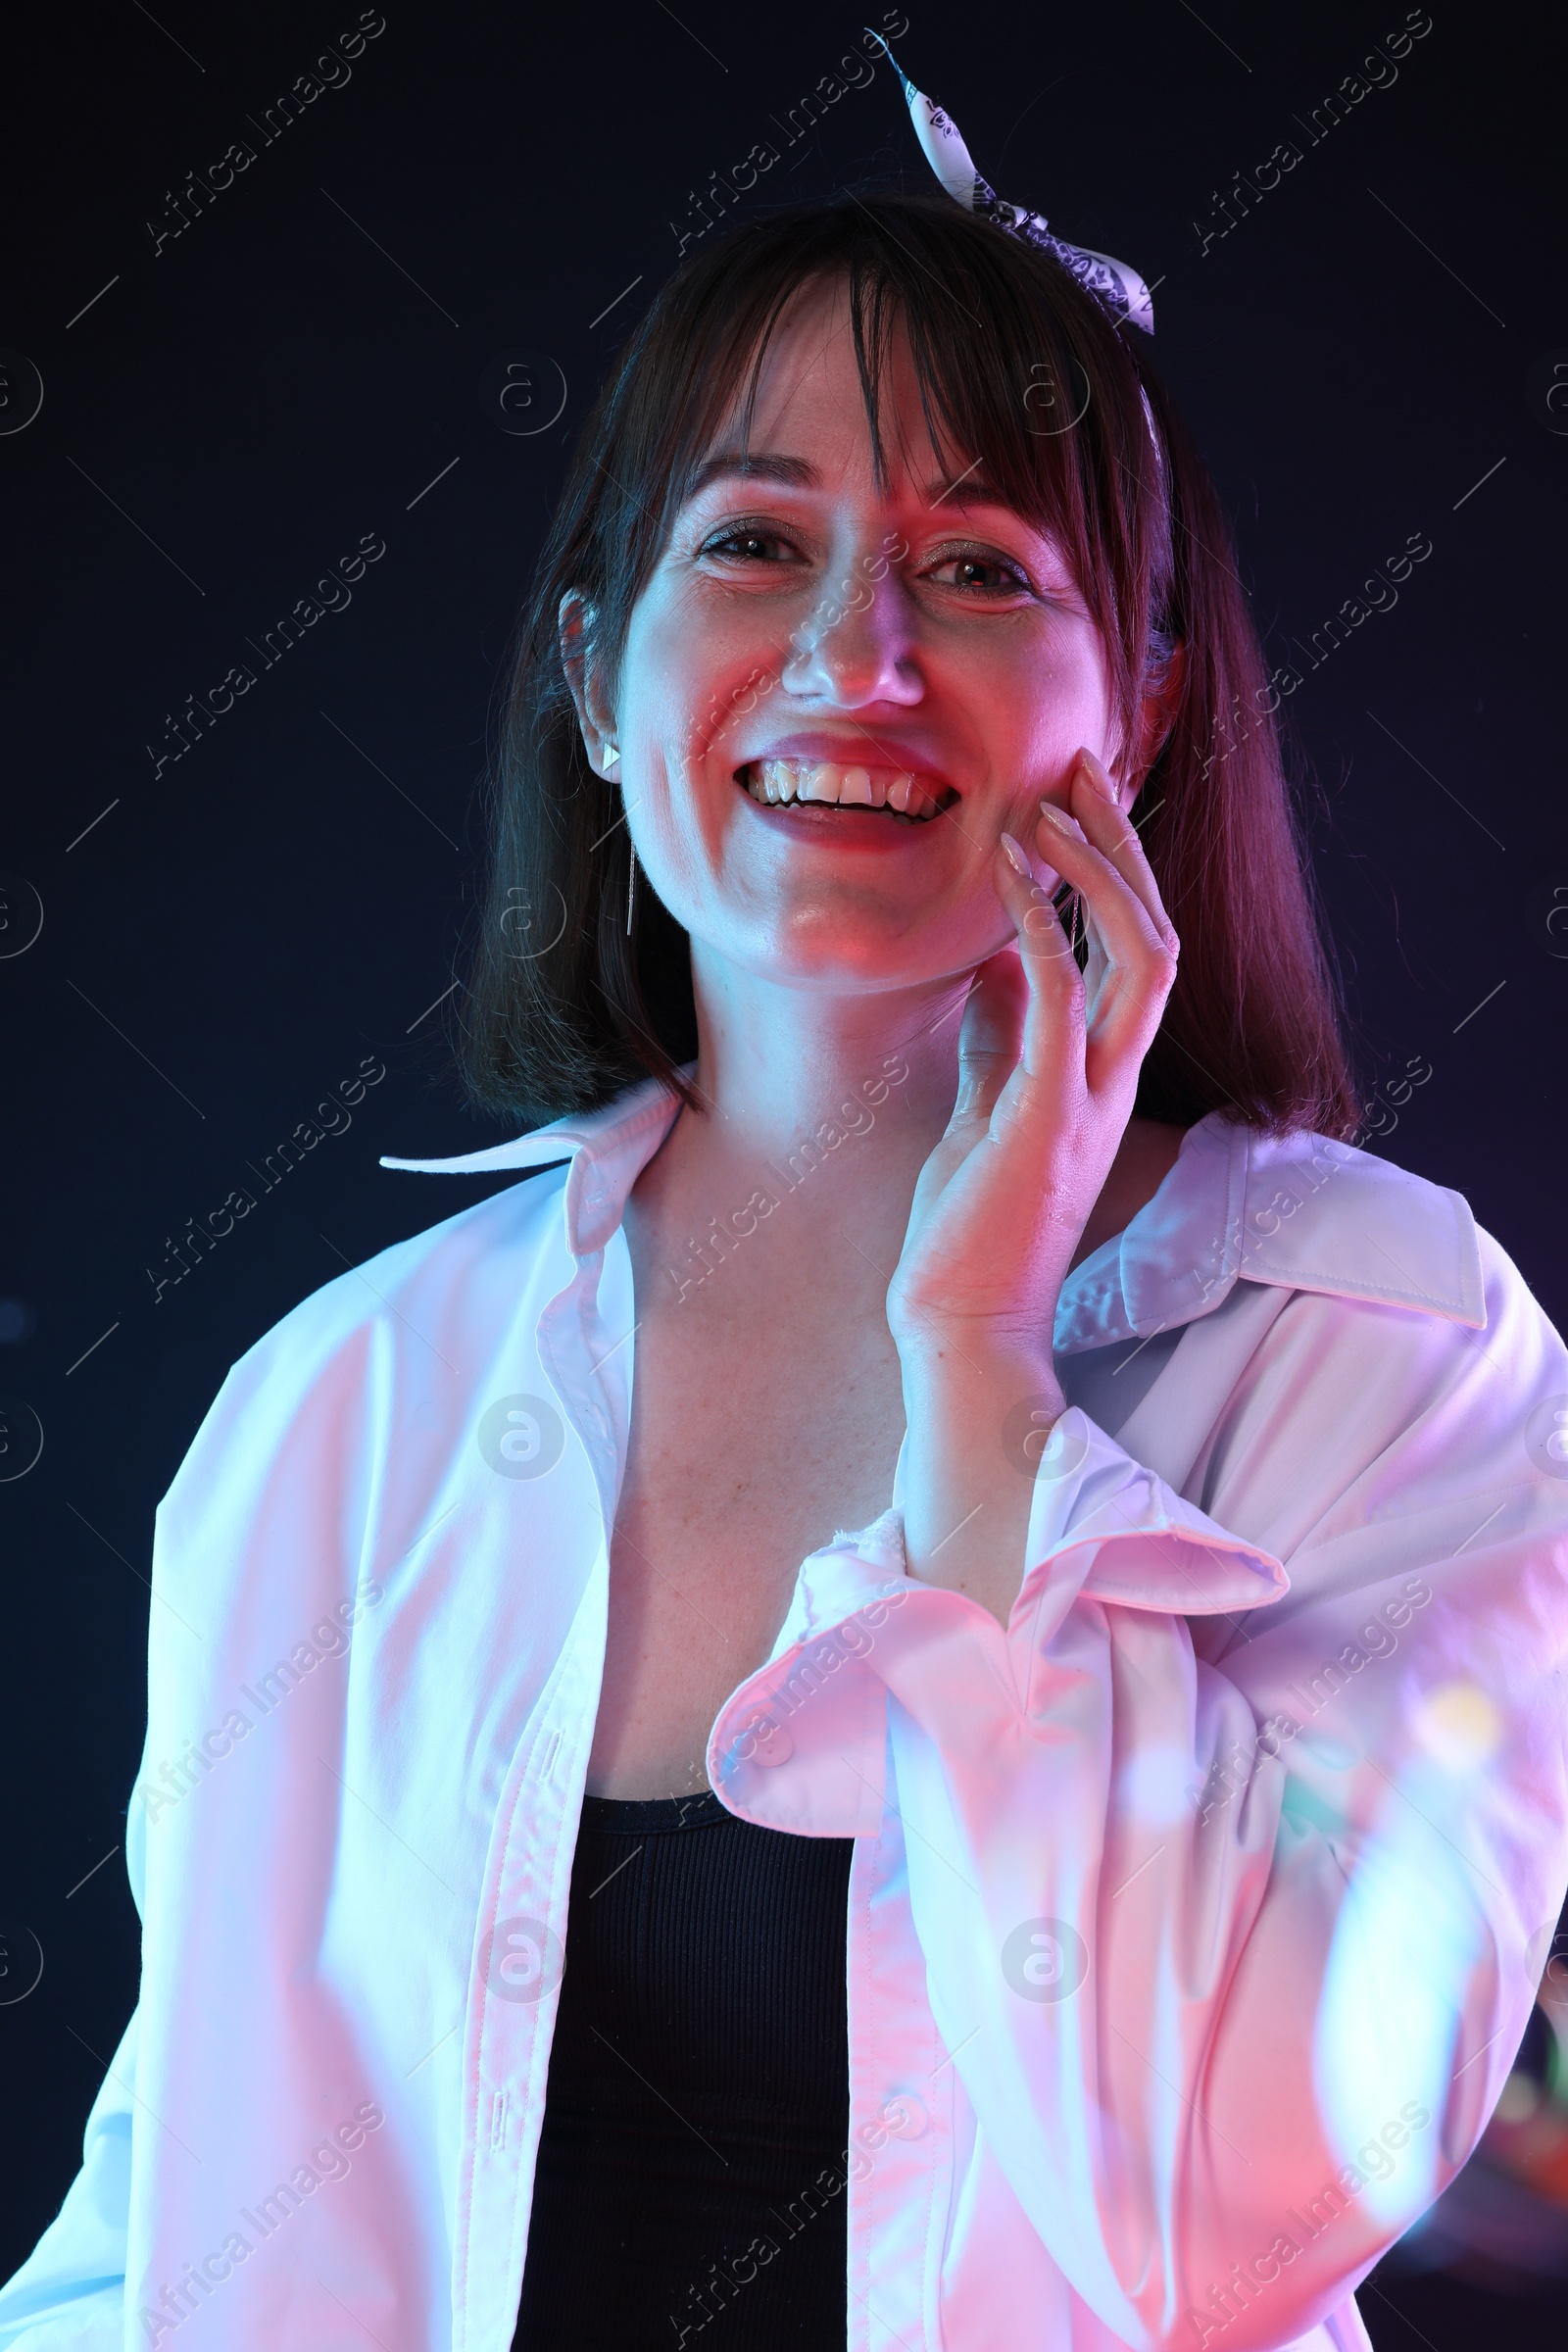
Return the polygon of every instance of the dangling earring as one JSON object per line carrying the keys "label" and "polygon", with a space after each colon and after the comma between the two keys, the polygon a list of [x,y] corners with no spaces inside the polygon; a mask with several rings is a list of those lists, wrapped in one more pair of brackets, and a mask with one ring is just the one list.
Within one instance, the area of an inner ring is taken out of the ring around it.
{"label": "dangling earring", "polygon": [[630,854],[629,864],[626,932],[629,937],[632,931],[637,862],[635,848],[628,843]]}

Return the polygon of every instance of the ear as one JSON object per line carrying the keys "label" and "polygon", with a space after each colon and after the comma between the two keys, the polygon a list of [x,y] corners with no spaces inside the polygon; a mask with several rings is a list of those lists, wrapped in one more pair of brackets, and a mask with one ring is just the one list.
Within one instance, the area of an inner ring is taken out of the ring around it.
{"label": "ear", "polygon": [[606,754],[619,750],[613,712],[606,706],[601,689],[600,669],[593,651],[594,607],[578,590],[569,590],[562,599],[558,616],[559,641],[564,671],[572,696],[587,756],[595,771],[608,778],[615,778],[614,762]]}
{"label": "ear", "polygon": [[1185,642],[1177,641],[1158,675],[1141,700],[1131,756],[1121,755],[1110,764],[1119,803],[1129,813],[1170,733],[1179,710],[1188,673],[1188,650]]}

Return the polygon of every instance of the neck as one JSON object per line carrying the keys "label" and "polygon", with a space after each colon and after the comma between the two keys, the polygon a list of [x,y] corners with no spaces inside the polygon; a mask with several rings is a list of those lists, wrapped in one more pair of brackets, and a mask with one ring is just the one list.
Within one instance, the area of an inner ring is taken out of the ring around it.
{"label": "neck", "polygon": [[[923,990],[833,993],[785,987],[721,963],[693,943],[693,979],[699,1025],[698,1114],[683,1113],[639,1178],[628,1203],[628,1236],[653,1297],[665,1298],[663,1270],[672,1270],[677,1292],[693,1269],[693,1249],[735,1259],[710,1298],[735,1313],[754,1311],[758,1296],[776,1298],[780,1312],[804,1312],[809,1302],[851,1322],[876,1314],[902,1249],[916,1180],[950,1115],[956,1089],[957,1040],[967,974]],[[766,1234],[734,1253],[734,1235]]]}
{"label": "neck", "polygon": [[[958,1035],[970,974],[901,990],[833,992],[784,986],[720,961],[693,943],[693,980],[700,1040],[695,1081],[702,1111],[680,1116],[633,1190],[629,1219],[654,1252],[678,1254],[677,1244],[704,1233],[714,1215],[765,1198],[780,1207],[793,1195],[811,1212],[775,1218],[757,1202],[774,1240],[764,1252],[748,1251],[747,1264],[832,1291],[843,1309],[875,1278],[884,1287],[900,1254],[916,1182],[951,1114],[956,1091]],[[1183,1130],[1134,1117],[1073,1258],[1075,1264],[1122,1228],[1152,1195],[1176,1158]]]}
{"label": "neck", "polygon": [[792,987],[757,976],[694,950],[693,971],[700,1039],[696,1079],[711,1151],[764,1158],[786,1153],[830,1121],[855,1123],[858,1105],[889,1105],[884,1127],[900,1129],[904,1156],[921,1165],[948,1121],[956,1090],[958,1035],[969,974],[898,991],[833,991]]}

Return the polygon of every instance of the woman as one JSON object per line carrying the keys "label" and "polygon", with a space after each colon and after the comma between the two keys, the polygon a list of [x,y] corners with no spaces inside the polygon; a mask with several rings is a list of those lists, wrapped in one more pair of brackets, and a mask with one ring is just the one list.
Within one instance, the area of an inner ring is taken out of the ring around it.
{"label": "woman", "polygon": [[1351,2288],[1466,2158],[1509,2068],[1568,1870],[1561,1713],[1564,1353],[1511,1266],[1456,1199],[1348,1147],[1355,1112],[1287,808],[1262,665],[1202,467],[1143,356],[1060,261],[934,197],[788,210],[699,248],[655,303],[589,427],[541,568],[509,716],[495,876],[468,1018],[475,1091],[544,1129],[449,1166],[540,1172],[314,1296],[234,1368],[160,1515],[148,1747],[130,1817],[146,1930],[143,2003],[88,2126],[86,2164],[62,2215],[0,2302],[4,2343],[427,2348],[687,2344],[1100,2348],[1364,2344]]}

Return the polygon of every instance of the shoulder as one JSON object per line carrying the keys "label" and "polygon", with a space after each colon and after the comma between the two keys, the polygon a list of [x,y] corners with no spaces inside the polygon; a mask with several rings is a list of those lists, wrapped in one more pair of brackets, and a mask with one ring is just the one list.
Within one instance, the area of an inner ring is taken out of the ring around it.
{"label": "shoulder", "polygon": [[1142,1335],[1165,1323],[1201,1321],[1258,1285],[1291,1295],[1266,1352],[1307,1341],[1335,1365],[1347,1413],[1378,1383],[1410,1380],[1418,1397],[1432,1379],[1457,1381],[1467,1392],[1483,1381],[1506,1410],[1568,1388],[1568,1367],[1561,1342],[1503,1247],[1480,1227],[1462,1195],[1339,1141],[1306,1133],[1275,1137],[1212,1116],[1189,1131],[1160,1214],[1157,1201],[1136,1250],[1123,1249],[1122,1282],[1133,1309],[1129,1322]]}
{"label": "shoulder", "polygon": [[268,1371],[311,1363],[360,1340],[364,1335],[421,1308],[433,1309],[443,1321],[505,1314],[513,1285],[546,1260],[569,1264],[563,1234],[561,1200],[568,1170],[564,1166],[545,1170],[390,1247],[315,1291],[258,1341],[234,1369]]}
{"label": "shoulder", "polygon": [[1121,1236],[1084,1262],[1063,1294],[1057,1344],[1092,1345],[1130,1334],[1141,1338],[1213,1314],[1243,1283],[1317,1295],[1328,1300],[1397,1307],[1476,1330],[1486,1327],[1488,1310],[1482,1236],[1462,1196],[1330,1137],[1298,1132],[1276,1137],[1215,1112],[1186,1132],[1174,1168]]}
{"label": "shoulder", "polygon": [[1239,1234],[1240,1277],[1293,1294],[1260,1349],[1274,1392],[1313,1418],[1316,1447],[1380,1456],[1419,1432],[1421,1454],[1438,1483],[1564,1476],[1553,1452],[1568,1406],[1568,1351],[1503,1246],[1478,1224],[1464,1197],[1362,1151],[1315,1137],[1260,1138],[1249,1137]]}
{"label": "shoulder", "polygon": [[1269,1138],[1251,1131],[1245,1135],[1245,1170],[1239,1200],[1238,1271],[1244,1279],[1422,1311],[1477,1329],[1485,1327],[1487,1309],[1482,1236],[1464,1197],[1351,1146],[1307,1133]]}
{"label": "shoulder", "polygon": [[166,1498],[166,1511],[198,1489],[216,1448],[223,1454],[226,1481],[274,1463],[291,1446],[313,1453],[336,1449],[341,1459],[380,1422],[388,1435],[394,1416],[450,1410],[445,1391],[468,1367],[494,1360],[523,1314],[535,1321],[542,1305],[571,1275],[561,1205],[567,1168],[547,1169],[352,1266],[304,1299],[234,1362]]}
{"label": "shoulder", "polygon": [[[1287,1562],[1300,1601],[1336,1578],[1346,1589],[1384,1573],[1402,1545],[1414,1546],[1406,1566],[1477,1556],[1495,1566],[1495,1545],[1505,1538],[1526,1557],[1555,1564],[1568,1535],[1568,1352],[1517,1268],[1457,1193],[1343,1144],[1306,1136],[1270,1139],[1232,1130],[1231,1287],[1187,1363],[1190,1387],[1206,1364],[1225,1396],[1199,1450],[1196,1494],[1205,1511]],[[1554,1626],[1561,1616],[1560,1568],[1548,1566]]]}

